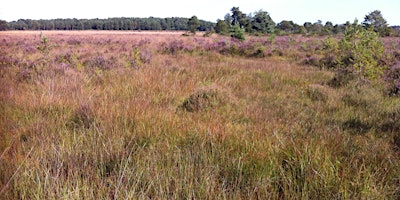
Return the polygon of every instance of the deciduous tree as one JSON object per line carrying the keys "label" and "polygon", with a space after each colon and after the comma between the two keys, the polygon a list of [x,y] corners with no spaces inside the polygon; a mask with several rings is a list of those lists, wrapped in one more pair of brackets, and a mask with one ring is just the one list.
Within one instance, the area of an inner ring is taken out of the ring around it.
{"label": "deciduous tree", "polygon": [[6,21],[2,20],[0,20],[0,31],[3,31],[8,29],[8,25]]}
{"label": "deciduous tree", "polygon": [[190,32],[194,34],[195,34],[197,30],[200,25],[200,23],[197,17],[196,16],[192,16],[188,21],[188,27]]}
{"label": "deciduous tree", "polygon": [[269,15],[268,12],[260,10],[261,11],[256,12],[251,22],[252,24],[252,29],[260,33],[270,33],[274,32],[275,24],[275,23]]}
{"label": "deciduous tree", "polygon": [[229,26],[226,22],[222,20],[218,20],[215,28],[216,33],[223,35],[227,35],[229,32]]}

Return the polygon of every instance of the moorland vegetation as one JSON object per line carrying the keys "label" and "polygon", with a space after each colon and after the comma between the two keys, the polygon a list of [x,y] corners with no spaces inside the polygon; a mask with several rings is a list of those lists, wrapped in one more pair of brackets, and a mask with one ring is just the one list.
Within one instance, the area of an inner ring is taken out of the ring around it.
{"label": "moorland vegetation", "polygon": [[[396,199],[400,198],[400,40],[395,37],[385,37],[367,21],[348,24],[342,34],[332,35],[249,33],[237,17],[237,22],[226,24],[228,28],[223,34],[174,32],[168,33],[58,31],[0,31],[0,199]],[[191,18],[191,25],[197,26],[196,18]],[[271,31],[267,26],[260,30]]]}

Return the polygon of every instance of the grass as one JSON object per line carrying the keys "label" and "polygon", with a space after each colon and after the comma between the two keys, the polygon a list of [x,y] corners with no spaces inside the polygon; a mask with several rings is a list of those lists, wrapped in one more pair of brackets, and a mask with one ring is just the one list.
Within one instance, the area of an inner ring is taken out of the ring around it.
{"label": "grass", "polygon": [[[0,199],[383,199],[396,199],[400,197],[400,166],[398,141],[400,102],[398,98],[385,96],[379,86],[348,86],[337,88],[330,87],[328,83],[334,75],[331,71],[317,69],[294,62],[292,55],[294,47],[289,45],[287,57],[283,48],[283,56],[272,55],[259,58],[223,54],[214,50],[206,51],[198,47],[186,51],[181,49],[171,54],[161,51],[158,45],[182,39],[184,45],[196,45],[192,37],[164,34],[115,34],[107,32],[80,34],[73,32],[45,32],[53,46],[48,56],[35,49],[41,43],[37,32],[2,32],[0,70]],[[151,57],[150,61],[133,66],[131,61],[137,61],[137,48],[142,56]],[[205,44],[224,39],[217,36],[206,38],[195,36]],[[190,112],[181,108],[189,101],[194,109]]]}

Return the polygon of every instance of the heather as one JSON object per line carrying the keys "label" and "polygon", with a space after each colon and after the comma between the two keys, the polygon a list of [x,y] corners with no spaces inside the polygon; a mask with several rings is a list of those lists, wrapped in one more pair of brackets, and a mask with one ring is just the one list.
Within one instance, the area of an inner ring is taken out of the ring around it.
{"label": "heather", "polygon": [[[344,64],[346,56],[326,49],[327,43],[338,44],[342,38],[319,36],[307,37],[300,35],[247,37],[244,41],[230,37],[213,34],[204,38],[201,33],[187,37],[180,32],[163,33],[111,32],[31,32],[0,32],[0,198],[5,199],[399,199],[400,157],[400,101],[398,97],[399,83],[399,40],[395,38],[379,38],[385,53],[379,62],[379,77],[370,78],[367,73],[350,73],[354,63],[333,66],[337,57]],[[342,75],[350,81],[333,84]]]}

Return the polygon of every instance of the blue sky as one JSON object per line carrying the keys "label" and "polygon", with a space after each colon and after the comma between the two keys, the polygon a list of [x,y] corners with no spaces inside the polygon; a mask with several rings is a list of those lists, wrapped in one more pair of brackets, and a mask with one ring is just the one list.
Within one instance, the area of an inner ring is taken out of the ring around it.
{"label": "blue sky", "polygon": [[315,22],[320,19],[324,24],[327,21],[331,21],[335,24],[340,24],[357,19],[362,22],[366,14],[375,10],[380,10],[390,25],[400,25],[400,0],[301,0],[200,0],[196,1],[180,0],[115,0],[111,1],[93,0],[70,0],[66,1],[54,0],[6,0],[0,4],[0,19],[10,21],[21,19],[85,18],[131,17],[189,17],[196,15],[198,18],[214,22],[218,19],[222,19],[226,13],[229,13],[232,7],[239,7],[242,12],[249,14],[261,9],[270,13],[273,20],[277,23],[283,20],[292,20],[296,23],[301,24],[305,22]]}

